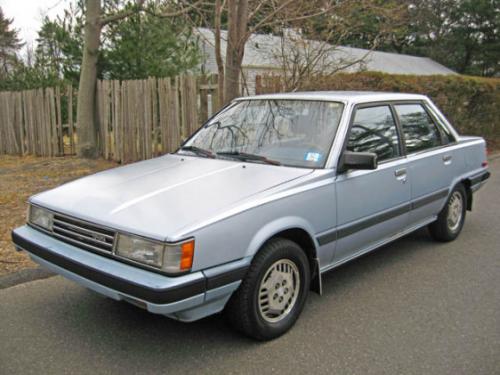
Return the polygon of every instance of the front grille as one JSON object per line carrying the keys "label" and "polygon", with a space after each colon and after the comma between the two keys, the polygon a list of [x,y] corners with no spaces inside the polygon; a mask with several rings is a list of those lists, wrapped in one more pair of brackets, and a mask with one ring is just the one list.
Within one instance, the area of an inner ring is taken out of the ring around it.
{"label": "front grille", "polygon": [[115,236],[115,232],[83,221],[55,213],[54,215],[52,232],[53,236],[63,241],[84,249],[92,251],[97,251],[111,253],[113,249]]}

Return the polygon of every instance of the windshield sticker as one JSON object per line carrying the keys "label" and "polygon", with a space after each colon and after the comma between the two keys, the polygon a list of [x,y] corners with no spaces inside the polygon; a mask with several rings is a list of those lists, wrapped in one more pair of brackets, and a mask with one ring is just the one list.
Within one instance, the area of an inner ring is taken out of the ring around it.
{"label": "windshield sticker", "polygon": [[314,152],[307,152],[304,159],[305,161],[318,162],[320,161],[322,156],[320,153]]}

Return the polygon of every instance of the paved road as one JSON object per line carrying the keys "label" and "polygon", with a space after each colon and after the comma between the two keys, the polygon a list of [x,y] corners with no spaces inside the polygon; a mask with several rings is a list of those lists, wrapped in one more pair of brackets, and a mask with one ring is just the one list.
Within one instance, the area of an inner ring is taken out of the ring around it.
{"label": "paved road", "polygon": [[462,234],[455,243],[437,244],[422,230],[332,272],[325,277],[323,298],[312,294],[301,317],[291,332],[279,339],[266,343],[256,343],[233,332],[219,315],[191,324],[184,324],[150,314],[129,305],[108,300],[59,277],[27,283],[0,291],[0,374],[48,373],[148,373],[260,373],[417,374],[500,374],[500,158],[491,163],[493,175],[488,184],[477,195],[475,210],[469,214]]}

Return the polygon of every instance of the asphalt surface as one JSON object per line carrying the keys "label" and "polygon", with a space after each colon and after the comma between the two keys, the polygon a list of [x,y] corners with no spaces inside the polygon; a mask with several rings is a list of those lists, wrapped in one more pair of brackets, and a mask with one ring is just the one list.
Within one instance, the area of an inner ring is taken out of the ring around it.
{"label": "asphalt surface", "polygon": [[0,290],[0,374],[119,373],[304,373],[372,374],[500,374],[500,158],[491,163],[492,176],[487,185],[476,195],[474,211],[468,214],[463,232],[454,243],[442,244],[433,242],[424,229],[419,231],[327,274],[324,278],[324,296],[311,294],[301,317],[294,328],[286,335],[271,342],[257,343],[232,331],[220,315],[189,324],[180,323],[148,313],[130,305],[106,299],[59,277],[31,282]]}

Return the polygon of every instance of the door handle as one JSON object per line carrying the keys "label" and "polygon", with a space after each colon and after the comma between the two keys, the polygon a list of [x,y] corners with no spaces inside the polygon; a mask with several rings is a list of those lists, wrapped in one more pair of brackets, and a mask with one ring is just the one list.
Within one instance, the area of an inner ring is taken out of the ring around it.
{"label": "door handle", "polygon": [[447,165],[451,163],[452,161],[452,155],[444,155],[442,158],[443,161],[445,165]]}
{"label": "door handle", "polygon": [[396,169],[394,173],[396,177],[398,177],[405,176],[407,171],[406,168],[402,168],[400,169]]}
{"label": "door handle", "polygon": [[401,182],[405,183],[407,179],[407,169],[405,168],[402,168],[395,170],[394,174],[397,180],[401,181]]}

